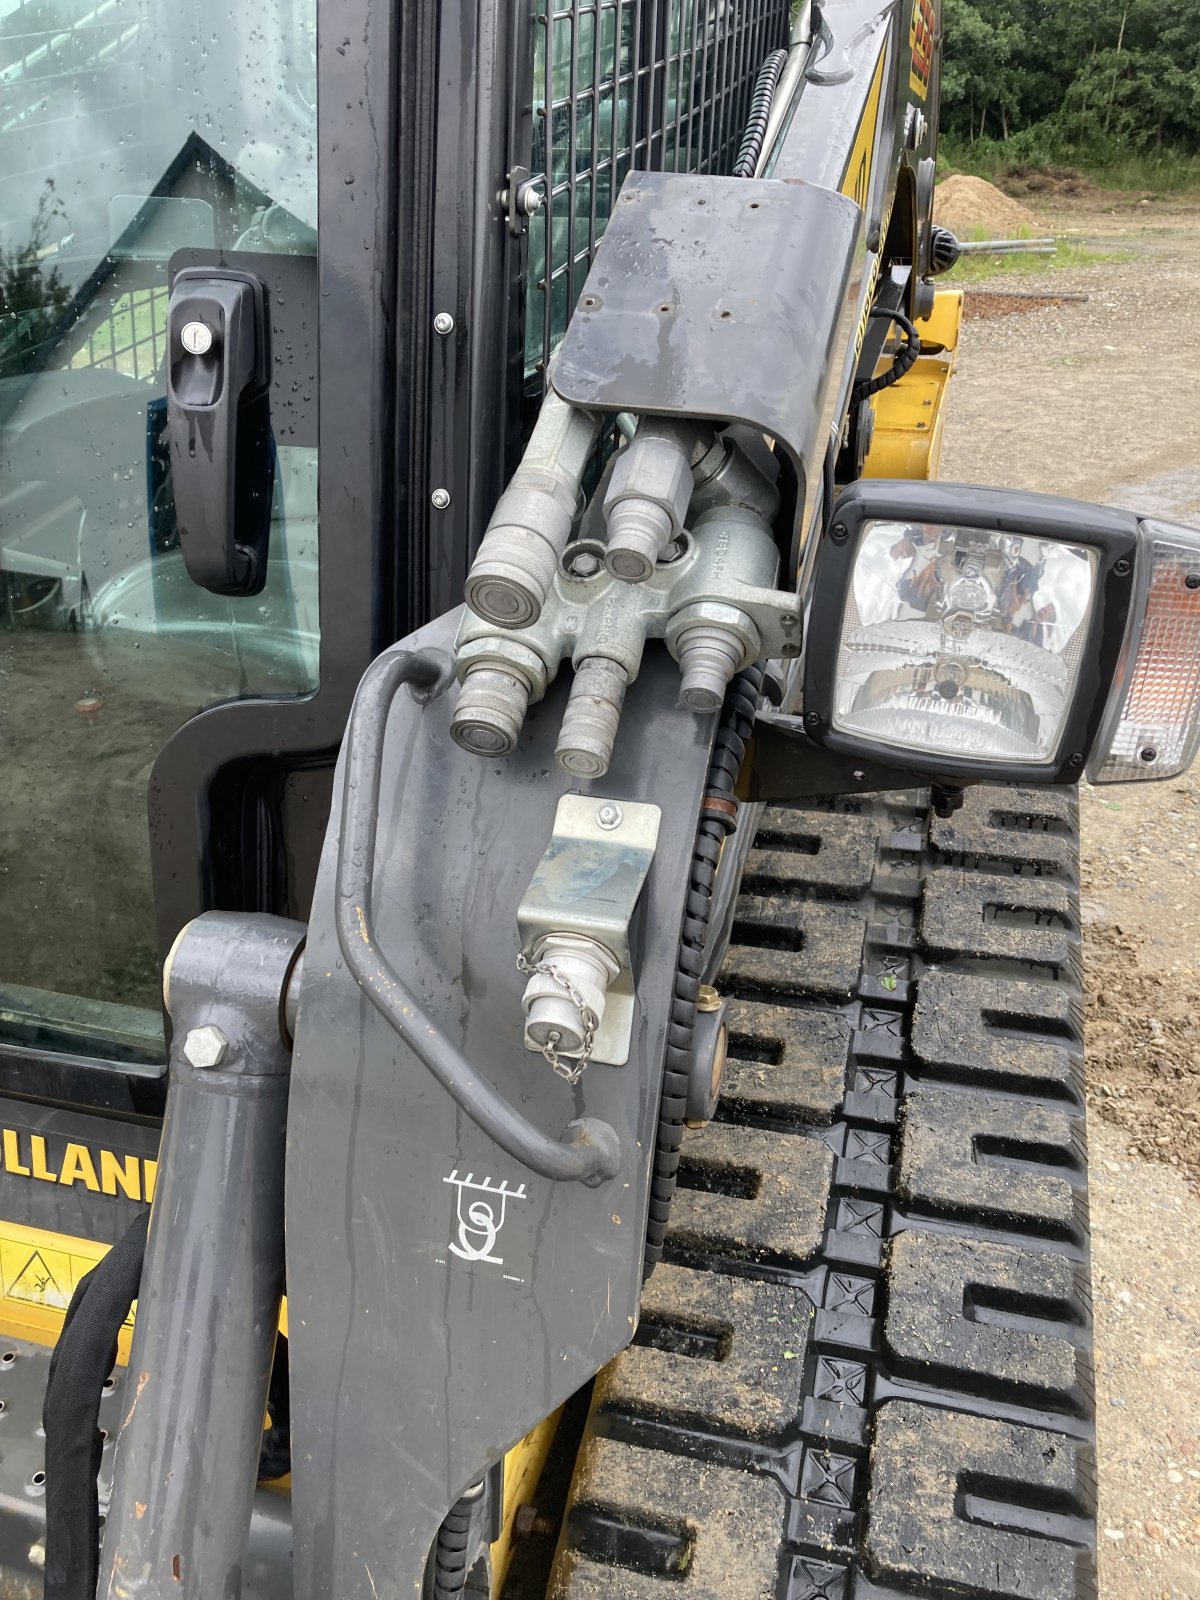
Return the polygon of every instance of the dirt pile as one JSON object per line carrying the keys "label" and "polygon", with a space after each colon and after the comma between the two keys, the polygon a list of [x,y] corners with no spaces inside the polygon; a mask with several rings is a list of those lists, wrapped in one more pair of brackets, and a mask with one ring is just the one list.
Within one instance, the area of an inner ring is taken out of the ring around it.
{"label": "dirt pile", "polygon": [[934,219],[964,239],[969,238],[975,230],[984,229],[987,237],[1018,237],[1022,229],[1037,228],[1037,219],[1026,207],[983,179],[966,175],[956,175],[946,179],[935,188]]}
{"label": "dirt pile", "polygon": [[1087,195],[1089,188],[1087,180],[1075,169],[1064,166],[1037,166],[1025,163],[1015,163],[998,173],[1005,192],[1010,195],[1037,197],[1041,199],[1079,198]]}

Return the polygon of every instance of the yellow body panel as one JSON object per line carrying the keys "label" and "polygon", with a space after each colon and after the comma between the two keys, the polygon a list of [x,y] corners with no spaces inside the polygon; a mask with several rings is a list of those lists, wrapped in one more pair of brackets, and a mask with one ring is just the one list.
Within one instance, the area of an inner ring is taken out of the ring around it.
{"label": "yellow body panel", "polygon": [[559,1424],[561,1413],[560,1408],[536,1427],[506,1454],[504,1466],[504,1491],[503,1524],[500,1538],[491,1545],[492,1569],[492,1594],[498,1596],[506,1579],[513,1553],[515,1519],[519,1510],[533,1499]]}
{"label": "yellow body panel", "polygon": [[[863,475],[867,478],[931,479],[938,475],[942,445],[944,399],[955,361],[962,316],[962,291],[938,291],[931,316],[916,323],[924,347],[934,347],[928,354],[922,353],[906,376],[874,397],[875,431]],[[883,357],[878,370],[887,370],[892,357]]]}

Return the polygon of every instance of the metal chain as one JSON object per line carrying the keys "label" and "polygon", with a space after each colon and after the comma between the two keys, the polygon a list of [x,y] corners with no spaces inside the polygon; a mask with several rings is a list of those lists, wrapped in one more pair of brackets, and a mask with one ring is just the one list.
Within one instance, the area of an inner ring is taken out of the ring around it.
{"label": "metal chain", "polygon": [[599,1020],[570,979],[553,963],[529,961],[522,953],[517,956],[517,968],[524,975],[540,974],[547,976],[564,991],[575,1006],[579,1014],[583,1038],[581,1052],[573,1066],[559,1056],[555,1048],[561,1035],[553,1030],[541,1052],[555,1073],[573,1086],[578,1085],[590,1061]]}

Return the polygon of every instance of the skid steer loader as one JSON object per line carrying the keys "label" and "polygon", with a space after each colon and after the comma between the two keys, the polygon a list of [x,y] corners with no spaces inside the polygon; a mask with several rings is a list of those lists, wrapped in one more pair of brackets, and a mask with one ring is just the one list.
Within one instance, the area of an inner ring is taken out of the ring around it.
{"label": "skid steer loader", "polygon": [[1094,1596],[1094,1470],[1074,785],[1177,776],[1200,740],[1200,533],[1092,505],[933,482],[962,302],[936,285],[957,245],[931,222],[941,41],[939,0],[279,0],[230,8],[167,0],[0,0],[0,1595],[196,1599],[945,1600]]}

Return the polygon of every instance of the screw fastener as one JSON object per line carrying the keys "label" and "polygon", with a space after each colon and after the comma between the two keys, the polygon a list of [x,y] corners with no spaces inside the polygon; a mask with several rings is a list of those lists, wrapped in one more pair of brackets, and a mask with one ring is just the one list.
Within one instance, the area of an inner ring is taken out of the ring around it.
{"label": "screw fastener", "polygon": [[228,1040],[222,1030],[214,1025],[204,1025],[189,1031],[184,1040],[183,1053],[190,1065],[199,1070],[210,1070],[220,1065],[228,1051]]}
{"label": "screw fastener", "polygon": [[613,830],[620,826],[623,820],[623,809],[614,802],[606,802],[598,807],[596,814],[596,821],[599,827],[608,831]]}
{"label": "screw fastener", "polygon": [[455,324],[454,317],[448,312],[443,311],[436,314],[433,320],[433,327],[438,335],[447,336],[454,330]]}
{"label": "screw fastener", "polygon": [[430,497],[432,506],[436,509],[441,510],[447,509],[451,502],[450,492],[441,486],[433,490]]}

